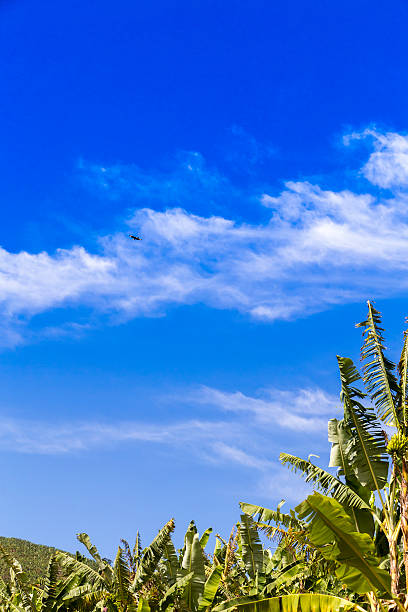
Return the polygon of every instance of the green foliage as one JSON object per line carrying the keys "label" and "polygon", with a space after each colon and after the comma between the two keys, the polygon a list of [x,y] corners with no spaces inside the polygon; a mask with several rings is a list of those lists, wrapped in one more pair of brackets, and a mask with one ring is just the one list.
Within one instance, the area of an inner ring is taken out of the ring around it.
{"label": "green foliage", "polygon": [[213,612],[223,612],[236,608],[241,612],[339,612],[345,610],[354,610],[362,612],[362,608],[350,601],[332,595],[318,594],[292,594],[278,597],[258,599],[252,598],[239,598],[225,602],[213,609]]}
{"label": "green foliage", "polygon": [[385,356],[384,338],[382,334],[384,330],[381,326],[381,313],[374,308],[372,304],[368,301],[368,312],[367,319],[356,325],[364,329],[363,333],[364,341],[361,351],[361,358],[363,362],[364,375],[363,379],[368,392],[377,409],[378,417],[388,425],[398,426],[399,422],[399,416],[397,413],[396,399],[400,393],[400,389],[394,371],[396,365]]}
{"label": "green foliage", "polygon": [[158,534],[150,545],[144,552],[141,560],[136,572],[132,587],[136,590],[146,583],[153,573],[159,561],[163,554],[164,548],[168,542],[170,534],[174,531],[175,524],[174,523],[174,519],[171,519],[159,532]]}
{"label": "green foliage", "polygon": [[[54,548],[42,545],[35,544],[27,540],[15,538],[0,537],[0,544],[11,556],[20,560],[31,583],[38,583],[46,571],[51,554],[54,552]],[[9,582],[10,576],[9,567],[2,558],[0,561],[0,576],[4,581]]]}
{"label": "green foliage", "polygon": [[241,517],[241,528],[240,532],[242,552],[242,558],[249,576],[254,579],[262,573],[264,562],[263,549],[256,526],[251,516],[247,514],[243,514]]}
{"label": "green foliage", "polygon": [[338,501],[315,492],[296,508],[300,519],[307,521],[310,540],[319,550],[326,559],[338,561],[337,576],[347,584],[354,592],[361,593],[378,590],[391,597],[389,573],[378,568],[381,560],[377,557],[374,543],[368,534],[355,532],[352,520]]}
{"label": "green foliage", "polygon": [[349,464],[349,468],[354,474],[361,486],[378,491],[384,487],[387,481],[389,467],[384,434],[379,423],[370,407],[363,406],[360,401],[365,396],[353,385],[360,377],[351,359],[338,357],[341,383],[341,397],[344,407],[344,427],[349,437],[348,444],[344,446],[345,452],[345,461]]}

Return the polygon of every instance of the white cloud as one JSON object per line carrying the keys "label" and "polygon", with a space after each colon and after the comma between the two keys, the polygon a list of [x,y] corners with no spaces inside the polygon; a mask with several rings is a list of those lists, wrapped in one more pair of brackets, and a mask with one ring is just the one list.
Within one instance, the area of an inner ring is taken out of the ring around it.
{"label": "white cloud", "polygon": [[104,423],[90,422],[80,422],[52,424],[45,422],[28,421],[3,418],[0,421],[0,449],[16,452],[38,454],[61,454],[79,451],[86,451],[96,447],[101,447],[106,450],[120,443],[143,443],[166,444],[176,446],[191,444],[196,445],[196,450],[200,451],[200,446],[213,448],[213,439],[220,439],[231,440],[239,438],[240,430],[234,423],[227,423],[220,421],[213,422],[196,420],[158,425],[153,423],[129,422]]}
{"label": "white cloud", "polygon": [[162,423],[127,421],[94,422],[86,421],[56,422],[28,420],[0,417],[0,452],[48,455],[52,456],[82,453],[96,450],[113,451],[120,445],[149,445],[166,447],[173,452],[181,452],[191,462],[196,461],[214,466],[239,466],[252,472],[255,485],[253,492],[263,498],[276,500],[277,491],[289,501],[297,501],[309,491],[296,476],[278,463],[279,452],[290,450],[290,439],[277,435],[271,442],[270,431],[278,428],[284,433],[285,429],[293,433],[308,434],[300,437],[296,452],[301,456],[307,456],[311,450],[327,449],[321,430],[327,430],[327,420],[336,414],[336,401],[321,389],[299,389],[295,391],[286,391],[270,389],[263,392],[264,399],[247,396],[239,392],[228,393],[206,387],[202,387],[191,393],[186,392],[181,396],[169,396],[160,399],[177,405],[182,401],[188,404],[192,415],[198,405],[212,405],[220,414],[212,414],[211,418],[193,418],[185,421]]}
{"label": "white cloud", "polygon": [[213,449],[215,452],[218,459],[224,459],[230,462],[237,463],[243,466],[263,471],[269,469],[273,466],[273,462],[263,459],[261,459],[242,450],[236,447],[228,445],[223,442],[217,442],[213,444]]}
{"label": "white cloud", "polygon": [[62,422],[49,423],[3,417],[0,421],[0,449],[29,453],[55,454],[88,450],[95,447],[109,448],[118,443],[157,443],[183,447],[189,445],[208,459],[227,460],[258,469],[270,467],[281,449],[276,449],[275,456],[259,457],[260,442],[271,426],[301,432],[306,432],[320,439],[322,430],[327,430],[327,420],[337,413],[338,402],[321,389],[299,389],[295,391],[288,391],[269,389],[263,392],[265,399],[247,396],[240,392],[227,392],[207,387],[200,387],[194,391],[165,397],[160,400],[172,404],[187,403],[192,413],[197,406],[210,405],[223,414],[221,420],[217,414],[211,419],[194,418],[187,421],[163,423],[134,422],[130,421],[105,423],[79,421],[66,423]]}
{"label": "white cloud", "polygon": [[319,432],[327,430],[327,420],[339,411],[339,401],[320,389],[299,389],[295,391],[288,391],[273,389],[264,391],[264,398],[250,397],[239,391],[233,392],[226,392],[204,386],[187,396],[187,401],[201,404],[214,406],[221,410],[228,412],[250,414],[262,425],[273,424],[281,428],[303,432]]}
{"label": "white cloud", "polygon": [[[373,184],[394,189],[394,194],[387,198],[374,193],[356,193],[350,190],[328,190],[307,182],[288,182],[280,195],[258,194],[258,202],[271,211],[269,220],[260,224],[239,222],[221,215],[201,216],[175,206],[163,211],[143,207],[135,209],[121,232],[100,238],[100,252],[92,253],[79,245],[52,253],[12,253],[0,248],[0,308],[3,344],[16,344],[30,333],[24,326],[31,316],[57,308],[70,308],[67,321],[62,323],[63,333],[79,324],[83,328],[101,315],[109,315],[111,320],[125,320],[133,317],[163,315],[171,305],[203,303],[212,308],[235,309],[254,318],[270,321],[304,316],[340,303],[405,294],[408,288],[408,195],[402,190],[408,181],[408,140],[404,135],[372,132],[351,135],[348,140],[371,136],[375,149],[361,171]],[[106,197],[128,197],[134,192],[135,205],[141,198],[156,204],[192,200],[216,195],[217,201],[242,198],[253,204],[256,195],[241,192],[218,173],[206,168],[201,156],[190,156],[180,162],[183,170],[173,175],[147,175],[128,167],[83,169],[89,181],[101,188]],[[76,321],[72,309],[80,306],[90,309],[89,320]],[[136,243],[128,239],[129,230],[139,232],[144,241]],[[54,327],[47,333],[57,333]]]}
{"label": "white cloud", "polygon": [[408,185],[408,136],[390,132],[384,134],[374,129],[368,129],[363,132],[350,134],[345,139],[345,143],[348,144],[354,139],[371,138],[374,143],[375,150],[370,156],[368,162],[362,167],[362,174],[372,183],[381,187],[391,189],[405,189]]}

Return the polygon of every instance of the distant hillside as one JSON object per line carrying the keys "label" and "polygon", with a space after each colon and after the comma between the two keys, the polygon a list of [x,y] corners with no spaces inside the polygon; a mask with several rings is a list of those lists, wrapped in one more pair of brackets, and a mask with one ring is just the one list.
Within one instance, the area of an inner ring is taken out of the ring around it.
{"label": "distant hillside", "polygon": [[[35,544],[29,541],[23,539],[3,537],[0,536],[0,544],[14,557],[21,563],[24,570],[32,581],[37,582],[41,576],[43,576],[48,564],[49,559],[52,553],[55,549],[51,547],[43,545]],[[4,580],[8,581],[9,577],[9,571],[6,565],[0,559],[0,575]]]}

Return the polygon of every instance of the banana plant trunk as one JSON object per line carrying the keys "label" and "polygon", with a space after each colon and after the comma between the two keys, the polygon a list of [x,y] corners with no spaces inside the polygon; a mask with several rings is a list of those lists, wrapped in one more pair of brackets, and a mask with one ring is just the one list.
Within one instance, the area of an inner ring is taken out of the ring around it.
{"label": "banana plant trunk", "polygon": [[391,587],[391,591],[393,596],[398,596],[399,592],[399,575],[398,552],[397,543],[392,536],[388,539],[389,546],[390,568]]}
{"label": "banana plant trunk", "polygon": [[402,465],[401,477],[400,498],[401,520],[401,527],[403,543],[403,558],[405,573],[406,583],[408,586],[408,467],[406,459],[402,458]]}

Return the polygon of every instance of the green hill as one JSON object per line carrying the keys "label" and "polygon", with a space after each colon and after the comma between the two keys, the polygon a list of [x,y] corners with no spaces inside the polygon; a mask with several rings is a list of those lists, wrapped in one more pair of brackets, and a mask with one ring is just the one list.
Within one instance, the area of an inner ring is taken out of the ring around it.
{"label": "green hill", "polygon": [[[0,543],[2,547],[21,563],[23,569],[32,583],[37,583],[45,573],[51,555],[55,548],[44,545],[36,544],[27,540],[0,536]],[[10,574],[9,570],[6,564],[0,560],[0,577],[7,581],[9,580]],[[97,563],[92,559],[82,556],[81,559],[91,567],[97,570]],[[73,553],[67,553],[74,557]]]}
{"label": "green hill", "polygon": [[[49,559],[51,554],[55,549],[51,547],[43,545],[35,544],[29,541],[23,539],[4,537],[0,537],[0,544],[14,557],[20,562],[24,570],[32,581],[37,582],[41,576],[43,576],[48,564]],[[0,560],[0,575],[6,582],[9,578],[9,571],[5,563]]]}

